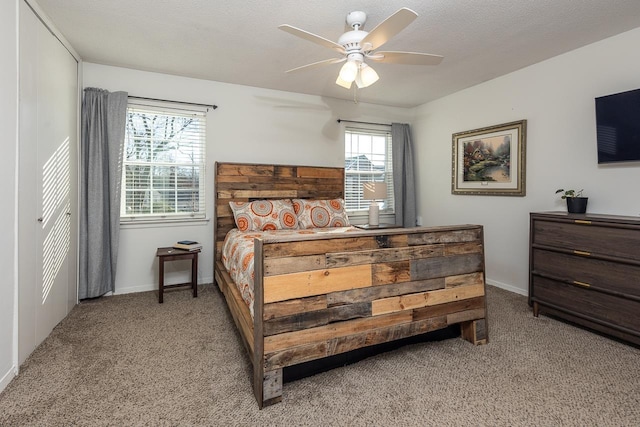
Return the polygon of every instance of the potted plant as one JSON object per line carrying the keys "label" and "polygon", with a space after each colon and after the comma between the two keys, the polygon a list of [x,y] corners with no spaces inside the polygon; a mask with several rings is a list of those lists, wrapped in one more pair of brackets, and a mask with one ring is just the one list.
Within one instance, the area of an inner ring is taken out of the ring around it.
{"label": "potted plant", "polygon": [[580,213],[584,214],[586,212],[588,197],[584,197],[582,189],[577,191],[572,189],[567,190],[563,189],[557,189],[555,194],[562,193],[561,198],[566,200],[567,205],[567,209],[569,213]]}

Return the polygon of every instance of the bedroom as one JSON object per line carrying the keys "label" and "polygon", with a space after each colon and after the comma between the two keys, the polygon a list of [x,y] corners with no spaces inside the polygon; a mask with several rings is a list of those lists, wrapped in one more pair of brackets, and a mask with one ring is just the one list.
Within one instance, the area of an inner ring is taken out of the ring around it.
{"label": "bedroom", "polygon": [[[528,214],[532,211],[557,210],[563,208],[554,192],[561,186],[581,186],[590,196],[589,211],[634,216],[640,214],[637,193],[640,170],[637,165],[598,167],[595,157],[595,131],[593,97],[640,87],[640,61],[632,54],[640,39],[640,31],[636,28],[416,107],[406,108],[339,100],[134,70],[85,62],[82,67],[83,86],[96,86],[111,90],[126,90],[140,96],[214,103],[220,106],[210,117],[212,131],[207,161],[274,162],[288,164],[317,164],[339,166],[343,160],[340,126],[334,121],[337,117],[376,122],[406,121],[412,125],[418,169],[419,214],[424,225],[477,223],[485,226],[487,283],[524,295],[528,292]],[[527,196],[522,198],[455,196],[450,193],[451,134],[457,132],[522,119],[528,119],[527,148]],[[212,224],[194,228],[169,227],[161,234],[145,228],[123,229],[116,287],[129,292],[155,289],[155,270],[152,256],[156,248],[185,237],[187,233],[212,236]],[[2,287],[0,376],[5,380],[15,368],[14,323],[17,315],[13,302],[17,297],[15,287],[7,281]],[[2,69],[8,76],[2,79],[3,91],[14,95],[2,101],[3,124],[16,141],[16,88],[10,85],[17,79],[8,69]],[[3,15],[3,50],[15,53],[16,25],[12,14]],[[13,243],[2,246],[2,269],[17,282]],[[15,208],[3,211],[3,234],[15,244],[15,221],[17,205],[8,205]],[[3,182],[15,182],[15,148],[3,161]],[[202,263],[199,280],[202,284],[212,281],[214,266]],[[14,200],[16,196],[13,186],[3,187],[3,200]],[[210,258],[213,254],[206,247],[201,258]],[[228,141],[242,141],[242,147]],[[304,135],[303,150],[300,135]]]}

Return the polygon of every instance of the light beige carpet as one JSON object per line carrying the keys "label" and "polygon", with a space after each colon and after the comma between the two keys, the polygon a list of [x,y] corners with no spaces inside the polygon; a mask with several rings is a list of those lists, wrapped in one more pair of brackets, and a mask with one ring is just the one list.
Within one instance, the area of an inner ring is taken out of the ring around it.
{"label": "light beige carpet", "polygon": [[250,384],[251,366],[222,298],[215,286],[205,285],[194,300],[188,291],[167,292],[164,305],[158,304],[155,292],[110,297],[77,306],[23,365],[20,373],[0,396],[0,426],[202,425],[283,426],[316,425],[355,426],[523,426],[640,426],[640,350],[543,316],[534,319],[524,297],[493,287],[488,287],[489,345],[475,347],[459,338],[411,345],[284,385],[283,402],[258,411]]}

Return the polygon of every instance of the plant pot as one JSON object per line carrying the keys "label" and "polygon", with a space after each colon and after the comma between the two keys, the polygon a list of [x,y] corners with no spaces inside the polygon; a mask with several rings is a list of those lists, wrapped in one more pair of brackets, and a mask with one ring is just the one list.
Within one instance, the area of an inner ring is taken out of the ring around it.
{"label": "plant pot", "polygon": [[567,197],[566,199],[567,205],[567,209],[569,213],[576,213],[585,214],[587,207],[588,197]]}

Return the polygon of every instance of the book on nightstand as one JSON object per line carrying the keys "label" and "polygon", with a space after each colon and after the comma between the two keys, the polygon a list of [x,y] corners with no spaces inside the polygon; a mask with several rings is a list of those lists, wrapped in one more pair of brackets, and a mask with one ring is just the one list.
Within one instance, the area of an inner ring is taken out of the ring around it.
{"label": "book on nightstand", "polygon": [[185,250],[190,251],[195,251],[200,250],[202,249],[202,245],[195,241],[185,240],[181,241],[179,241],[173,245],[173,248]]}

